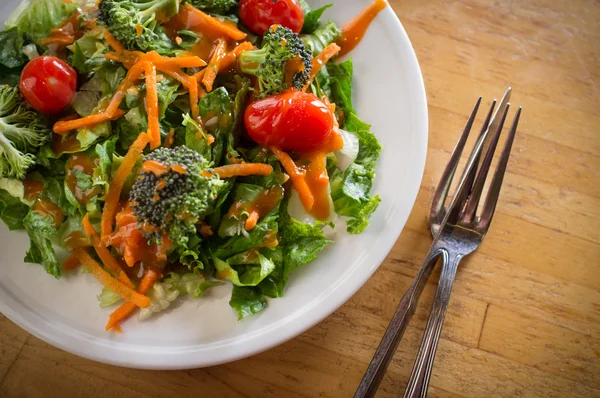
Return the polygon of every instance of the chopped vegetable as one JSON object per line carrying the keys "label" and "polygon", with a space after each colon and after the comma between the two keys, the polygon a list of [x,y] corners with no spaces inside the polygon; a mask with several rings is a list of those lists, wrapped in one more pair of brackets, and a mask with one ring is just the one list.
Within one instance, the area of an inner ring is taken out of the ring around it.
{"label": "chopped vegetable", "polygon": [[160,53],[171,53],[174,46],[160,26],[160,16],[171,17],[179,11],[179,0],[101,0],[98,6],[100,11],[99,22],[105,25],[112,35],[128,50],[134,50],[149,51],[154,50]]}
{"label": "chopped vegetable", "polygon": [[[301,90],[308,81],[312,66],[311,55],[298,35],[287,28],[279,26],[274,26],[265,33],[261,49],[243,52],[239,57],[240,68],[244,73],[256,76],[258,80],[259,90],[256,98],[263,98],[267,96],[280,93],[290,87]],[[286,82],[286,64],[295,59],[300,59],[299,68],[294,73],[290,82]]]}
{"label": "chopped vegetable", "polygon": [[74,249],[72,252],[79,260],[84,267],[103,285],[113,291],[124,299],[139,307],[144,308],[150,305],[150,300],[144,296],[110,276],[89,254],[86,250],[81,248],[79,249]]}
{"label": "chopped vegetable", "polygon": [[[0,35],[4,47],[0,53],[0,218],[11,230],[24,229],[31,242],[24,261],[41,265],[53,278],[81,266],[100,282],[97,297],[102,308],[121,304],[110,315],[105,329],[121,332],[121,326],[139,307],[139,321],[170,308],[181,297],[201,298],[208,289],[224,283],[233,284],[230,305],[240,319],[266,309],[269,299],[283,296],[291,272],[312,261],[330,242],[323,230],[337,219],[333,213],[347,217],[347,232],[354,234],[363,231],[381,199],[371,192],[381,146],[368,126],[357,117],[352,101],[352,60],[336,64],[336,57],[349,48],[385,0],[376,0],[358,19],[341,30],[331,21],[320,23],[327,6],[311,11],[305,0],[100,0],[96,1],[28,0],[15,12]],[[56,246],[70,253],[65,262]]]}
{"label": "chopped vegetable", "polygon": [[43,115],[33,110],[23,101],[18,89],[0,85],[0,177],[9,177],[24,178],[27,171],[35,162],[35,155],[42,146],[50,140],[51,132]]}

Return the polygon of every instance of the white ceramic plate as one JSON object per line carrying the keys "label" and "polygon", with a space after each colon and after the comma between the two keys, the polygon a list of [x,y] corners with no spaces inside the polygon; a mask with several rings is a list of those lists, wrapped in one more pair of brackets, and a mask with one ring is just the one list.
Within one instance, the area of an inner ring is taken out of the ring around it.
{"label": "white ceramic plate", "polygon": [[[8,231],[4,225],[0,226],[0,310],[9,318],[34,335],[71,353],[102,362],[121,366],[152,369],[183,369],[216,365],[250,356],[278,345],[298,335],[327,317],[351,297],[367,280],[385,258],[404,226],[417,195],[425,163],[428,119],[425,92],[419,65],[408,37],[393,11],[389,7],[379,15],[361,43],[351,55],[355,66],[355,106],[360,117],[373,125],[373,130],[384,146],[373,191],[381,196],[382,202],[366,231],[360,236],[341,236],[312,263],[302,268],[292,275],[285,297],[270,301],[268,309],[254,317],[238,322],[233,310],[228,306],[230,287],[225,285],[213,290],[204,299],[184,300],[177,306],[150,320],[139,323],[133,319],[124,324],[124,334],[105,333],[104,327],[111,309],[101,309],[96,298],[102,287],[88,274],[67,275],[58,281],[46,274],[40,265],[24,264],[23,258],[29,244],[26,234]],[[326,16],[341,24],[349,20],[371,0],[337,0],[336,6],[326,12]],[[4,0],[0,8],[0,20],[6,19],[20,0]],[[331,0],[316,0],[309,3],[314,6],[326,5]]]}

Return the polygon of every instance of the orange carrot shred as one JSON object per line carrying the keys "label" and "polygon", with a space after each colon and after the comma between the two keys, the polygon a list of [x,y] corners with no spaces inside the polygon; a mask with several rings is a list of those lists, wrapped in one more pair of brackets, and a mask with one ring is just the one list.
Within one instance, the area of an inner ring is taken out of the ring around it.
{"label": "orange carrot shred", "polygon": [[148,134],[150,137],[150,146],[152,150],[161,145],[159,118],[159,106],[158,101],[156,67],[150,62],[145,60],[146,88],[146,109],[148,117]]}
{"label": "orange carrot shred", "polygon": [[101,221],[101,233],[102,237],[112,233],[115,216],[118,209],[120,195],[125,181],[133,169],[137,161],[140,157],[145,147],[149,142],[149,136],[145,133],[141,133],[130,147],[121,164],[117,170],[110,184],[103,211]]}
{"label": "orange carrot shred", "polygon": [[113,49],[115,51],[119,53],[123,52],[124,48],[120,42],[116,40],[108,30],[109,29],[105,29],[104,32],[104,38]]}
{"label": "orange carrot shred", "polygon": [[76,268],[80,265],[80,262],[75,256],[71,255],[65,261],[62,266],[62,270],[67,271],[72,270]]}
{"label": "orange carrot shred", "polygon": [[259,219],[260,214],[256,211],[251,211],[245,222],[245,230],[248,231],[254,229],[256,226]]}
{"label": "orange carrot shred", "polygon": [[53,131],[57,134],[63,134],[69,131],[78,129],[86,127],[91,127],[98,124],[106,121],[118,119],[126,113],[118,108],[111,117],[105,112],[100,113],[80,118],[68,120],[62,120],[55,123],[53,127]]}
{"label": "orange carrot shred", "polygon": [[183,7],[188,12],[192,13],[194,16],[196,18],[204,24],[223,35],[235,40],[242,40],[246,38],[247,34],[241,31],[234,26],[228,24],[203,12],[187,3]]}
{"label": "orange carrot shred", "polygon": [[214,172],[219,175],[220,178],[229,178],[237,176],[242,176],[259,175],[266,176],[270,175],[274,171],[271,165],[260,163],[241,163],[239,164],[232,164],[218,167],[214,168]]}
{"label": "orange carrot shred", "polygon": [[335,43],[331,43],[318,55],[312,60],[312,66],[310,74],[310,78],[304,87],[302,91],[306,91],[310,85],[312,81],[327,62],[337,54],[340,52],[341,48]]}
{"label": "orange carrot shred", "polygon": [[99,265],[89,254],[85,249],[78,248],[73,250],[72,253],[77,257],[84,267],[86,267],[100,283],[120,296],[127,301],[142,308],[147,308],[150,304],[150,299],[147,297],[137,292],[114,278]]}
{"label": "orange carrot shred", "polygon": [[145,72],[145,64],[142,62],[138,62],[129,70],[125,78],[115,93],[110,103],[105,112],[110,116],[111,116],[113,112],[116,112],[122,100],[125,96],[129,87],[131,87],[136,80],[139,79],[143,72]]}
{"label": "orange carrot shred", "polygon": [[[120,323],[127,319],[136,309],[136,305],[131,302],[126,302],[110,314],[108,323],[105,328],[108,332],[111,328],[120,333],[121,332]],[[152,269],[148,269],[145,273],[137,289],[138,294],[147,294],[150,289],[159,278],[160,274]]]}
{"label": "orange carrot shred", "polygon": [[163,146],[169,148],[174,144],[175,136],[174,138],[174,133],[175,133],[174,129],[170,129],[164,141]]}
{"label": "orange carrot shred", "polygon": [[189,77],[189,85],[190,107],[193,119],[198,119],[200,113],[199,110],[199,101],[198,80],[194,77]]}
{"label": "orange carrot shred", "polygon": [[210,61],[206,69],[202,82],[206,88],[207,92],[212,92],[213,84],[219,71],[221,62],[226,53],[226,47],[227,43],[223,38],[219,38],[215,43],[213,53],[211,57]]}
{"label": "orange carrot shred", "polygon": [[133,288],[133,284],[116,259],[112,255],[106,247],[102,245],[99,237],[89,219],[89,214],[86,213],[82,221],[83,228],[87,235],[91,240],[96,251],[106,268],[108,268],[116,277],[121,283]]}
{"label": "orange carrot shred", "polygon": [[279,160],[290,177],[295,188],[306,211],[309,211],[313,209],[315,199],[305,179],[305,172],[297,167],[294,162],[288,154],[272,146],[271,150]]}

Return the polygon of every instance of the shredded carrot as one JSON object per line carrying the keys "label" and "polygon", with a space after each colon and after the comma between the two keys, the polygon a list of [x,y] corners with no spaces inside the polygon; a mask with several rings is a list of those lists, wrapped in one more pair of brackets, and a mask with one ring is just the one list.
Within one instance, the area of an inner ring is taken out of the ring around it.
{"label": "shredded carrot", "polygon": [[257,163],[241,163],[239,164],[234,164],[222,166],[214,168],[214,172],[219,175],[220,178],[229,178],[237,176],[242,176],[259,175],[266,176],[270,175],[273,171],[273,167],[267,164]]}
{"label": "shredded carrot", "polygon": [[177,67],[175,68],[171,67],[157,66],[157,70],[165,74],[174,78],[180,82],[184,87],[188,88],[190,85],[190,76],[184,73],[181,69]]}
{"label": "shredded carrot", "polygon": [[160,176],[169,171],[169,166],[161,162],[153,160],[146,160],[142,165],[142,170],[143,172],[152,173],[156,176]]}
{"label": "shredded carrot", "polygon": [[159,106],[158,101],[156,68],[150,61],[145,61],[146,87],[146,109],[148,117],[148,134],[150,137],[150,146],[152,150],[161,145],[159,118]]}
{"label": "shredded carrot", "polygon": [[342,50],[336,43],[331,43],[318,55],[312,60],[312,66],[310,74],[310,78],[304,87],[303,92],[307,90],[313,80],[322,68],[332,58]]}
{"label": "shredded carrot", "polygon": [[207,144],[210,145],[208,146],[213,145],[211,144],[215,142],[215,137],[211,134],[207,134],[206,136]]}
{"label": "shredded carrot", "polygon": [[226,23],[203,12],[187,3],[182,7],[182,8],[191,13],[200,21],[215,31],[223,35],[235,40],[242,40],[246,38],[247,34],[241,31],[234,26]]}
{"label": "shredded carrot", "polygon": [[74,43],[75,39],[74,37],[64,36],[53,36],[46,38],[38,40],[40,44],[46,46],[53,44],[57,44],[61,45],[66,46],[70,45]]}
{"label": "shredded carrot", "polygon": [[189,77],[189,87],[190,107],[193,119],[197,119],[200,115],[199,108],[199,101],[198,80],[194,77]]}
{"label": "shredded carrot", "polygon": [[55,123],[53,127],[53,131],[57,134],[63,134],[69,131],[86,127],[91,127],[106,121],[118,119],[126,113],[118,108],[111,117],[106,112],[103,112],[81,118],[66,120],[62,120]]}
{"label": "shredded carrot", "polygon": [[309,211],[313,208],[315,199],[305,179],[305,172],[297,167],[294,162],[288,154],[272,146],[271,150],[279,160],[290,177],[294,186],[298,193],[305,210]]}
{"label": "shredded carrot", "polygon": [[82,221],[82,225],[86,234],[92,241],[92,243],[96,251],[106,268],[108,268],[116,277],[121,283],[133,288],[133,284],[116,259],[115,259],[107,248],[101,244],[101,240],[96,232],[89,219],[89,214],[86,213]]}
{"label": "shredded carrot", "polygon": [[141,62],[138,62],[129,70],[125,78],[115,93],[105,112],[106,112],[108,116],[112,116],[113,113],[116,112],[127,92],[127,91],[134,83],[145,71],[145,63]]}
{"label": "shredded carrot", "polygon": [[254,229],[256,226],[259,219],[260,214],[256,211],[252,211],[249,215],[245,222],[245,230],[248,231]]}
{"label": "shredded carrot", "polygon": [[142,308],[147,308],[150,304],[150,299],[122,283],[113,277],[101,267],[99,263],[94,260],[85,249],[78,248],[72,251],[73,255],[77,257],[83,266],[87,268],[100,283],[127,301]]}
{"label": "shredded carrot", "polygon": [[72,270],[76,268],[80,265],[80,262],[75,256],[71,255],[65,261],[62,266],[62,270],[67,271]]}
{"label": "shredded carrot", "polygon": [[120,195],[125,181],[133,169],[143,150],[149,142],[148,134],[142,133],[130,147],[121,164],[117,170],[110,184],[103,211],[101,221],[101,235],[104,237],[112,232],[115,217],[118,207]]}
{"label": "shredded carrot", "polygon": [[170,166],[170,169],[176,173],[184,175],[187,173],[187,169],[184,166],[177,164]]}
{"label": "shredded carrot", "polygon": [[118,109],[121,102],[125,96],[128,88],[139,78],[144,71],[146,64],[142,62],[138,62],[129,70],[125,78],[117,90],[108,106],[104,112],[69,121],[60,121],[55,124],[53,128],[54,132],[58,134],[62,134],[68,131],[76,129],[95,125],[108,120],[113,120],[122,116],[124,112]]}
{"label": "shredded carrot", "polygon": [[[118,332],[121,332],[119,324],[128,318],[136,309],[136,305],[131,302],[126,302],[110,314],[108,322],[106,326],[106,330],[114,329]],[[151,269],[147,269],[137,289],[138,294],[147,294],[150,289],[161,275],[159,273]]]}
{"label": "shredded carrot", "polygon": [[161,60],[157,61],[153,61],[159,66],[177,66],[181,68],[190,68],[206,66],[206,62],[200,58],[196,56],[181,56],[183,57],[171,58],[161,57]]}
{"label": "shredded carrot", "polygon": [[229,52],[224,56],[220,66],[220,71],[226,70],[235,64],[240,54],[246,51],[254,50],[254,46],[250,41],[245,41],[236,46],[233,50]]}
{"label": "shredded carrot", "polygon": [[174,143],[175,138],[174,135],[175,132],[174,129],[170,129],[165,139],[163,145],[164,147],[171,148]]}
{"label": "shredded carrot", "polygon": [[222,60],[226,53],[226,49],[227,43],[223,38],[219,38],[215,43],[213,52],[209,63],[205,70],[204,76],[202,82],[206,88],[207,92],[212,92],[213,84],[220,69],[220,65]]}
{"label": "shredded carrot", "polygon": [[118,53],[123,53],[124,49],[123,45],[118,41],[112,35],[108,30],[109,29],[105,29],[104,32],[104,38],[113,49],[115,51]]}

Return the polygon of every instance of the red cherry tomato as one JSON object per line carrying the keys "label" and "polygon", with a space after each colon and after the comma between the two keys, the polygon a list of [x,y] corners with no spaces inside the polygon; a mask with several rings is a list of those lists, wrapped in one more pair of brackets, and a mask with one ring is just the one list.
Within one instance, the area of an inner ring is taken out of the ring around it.
{"label": "red cherry tomato", "polygon": [[245,125],[249,135],[253,140],[265,147],[274,146],[284,151],[301,152],[310,152],[320,149],[327,141],[334,127],[334,116],[329,107],[313,94],[308,94],[291,88],[280,94],[250,103],[245,112]]}
{"label": "red cherry tomato", "polygon": [[304,11],[297,0],[241,0],[239,4],[239,15],[243,23],[252,31],[257,34],[262,35],[268,31],[269,27],[275,24],[281,25],[290,29],[297,34],[301,32],[304,22]]}
{"label": "red cherry tomato", "polygon": [[77,86],[77,74],[75,70],[62,60],[52,56],[40,56],[30,61],[25,67],[21,75],[19,86],[21,93],[26,101],[34,108],[43,113],[50,115],[55,115],[59,113],[69,106],[75,94]]}

